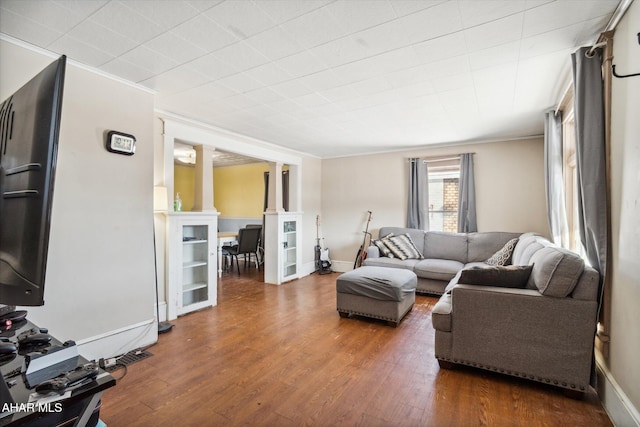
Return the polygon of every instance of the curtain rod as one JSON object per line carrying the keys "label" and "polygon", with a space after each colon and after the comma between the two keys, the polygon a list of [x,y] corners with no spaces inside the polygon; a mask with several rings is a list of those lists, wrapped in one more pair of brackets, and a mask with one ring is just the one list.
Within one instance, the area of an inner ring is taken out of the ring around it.
{"label": "curtain rod", "polygon": [[595,53],[595,49],[605,46],[606,46],[607,42],[606,41],[602,41],[604,42],[595,43],[585,54],[586,57],[591,58],[593,57]]}
{"label": "curtain rod", "polygon": [[[605,39],[605,41],[597,42],[597,40],[601,39],[602,35],[608,31],[615,30],[619,22],[625,14],[627,10],[630,6],[633,0],[622,0],[618,5],[614,11],[612,15],[605,28],[596,41],[592,46],[585,54],[590,56],[589,57],[593,56],[595,49],[605,46],[607,43]],[[554,115],[557,115],[561,105],[571,86],[572,86],[572,82],[570,79],[569,83],[555,109]]]}
{"label": "curtain rod", "polygon": [[[473,155],[477,154],[474,152],[470,152],[472,153],[466,153],[454,154],[445,156],[437,157],[422,158],[421,160],[426,163],[437,162],[456,160],[459,160],[462,154],[469,154]],[[413,159],[409,158],[408,160],[409,162]]]}
{"label": "curtain rod", "polygon": [[554,112],[554,116],[557,116],[558,112],[559,112],[561,107],[565,101],[573,86],[573,82],[571,78],[565,88],[561,96],[559,101],[556,106]]}

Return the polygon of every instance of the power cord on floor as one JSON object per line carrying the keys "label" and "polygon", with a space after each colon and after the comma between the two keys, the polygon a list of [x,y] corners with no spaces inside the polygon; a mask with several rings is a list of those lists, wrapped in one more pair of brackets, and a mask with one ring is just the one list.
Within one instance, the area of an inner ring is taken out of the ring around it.
{"label": "power cord on floor", "polygon": [[120,377],[116,377],[116,381],[120,380],[126,376],[128,372],[128,369],[126,365],[117,361],[118,357],[108,358],[107,359],[103,358],[99,359],[99,367],[112,374],[116,371],[122,369],[124,370]]}

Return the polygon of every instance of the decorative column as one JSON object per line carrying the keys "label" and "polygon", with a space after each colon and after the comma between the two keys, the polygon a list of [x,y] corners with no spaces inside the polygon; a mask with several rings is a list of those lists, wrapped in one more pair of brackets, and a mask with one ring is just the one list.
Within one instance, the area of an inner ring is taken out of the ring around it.
{"label": "decorative column", "polygon": [[198,145],[194,147],[196,152],[196,169],[195,180],[194,211],[205,212],[216,212],[213,201],[213,164],[212,159],[215,149],[211,147],[202,145]]}
{"label": "decorative column", "polygon": [[269,180],[268,205],[266,211],[267,213],[284,212],[283,205],[282,171],[283,164],[276,162],[274,163],[270,163]]}

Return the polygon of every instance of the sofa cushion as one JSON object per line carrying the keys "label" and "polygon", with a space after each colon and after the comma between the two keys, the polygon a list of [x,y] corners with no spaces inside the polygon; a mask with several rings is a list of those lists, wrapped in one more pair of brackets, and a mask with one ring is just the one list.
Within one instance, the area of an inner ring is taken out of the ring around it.
{"label": "sofa cushion", "polygon": [[466,268],[462,270],[457,283],[464,284],[490,286],[514,288],[525,288],[532,271],[534,265],[520,266],[493,266],[490,265],[482,267],[476,267]]}
{"label": "sofa cushion", "polygon": [[467,263],[467,235],[462,233],[454,233],[430,231],[426,233],[425,243],[425,247],[422,253],[425,258],[454,260],[463,263]]}
{"label": "sofa cushion", "polygon": [[364,261],[363,266],[375,266],[393,268],[405,269],[413,271],[414,267],[420,260],[414,259],[401,260],[397,258],[393,258],[383,257],[373,258],[367,257]]}
{"label": "sofa cushion", "polygon": [[411,259],[422,259],[422,255],[416,247],[409,234],[404,234],[399,236],[385,237],[383,240],[384,244],[390,249],[394,256],[402,260]]}
{"label": "sofa cushion", "polygon": [[451,280],[464,266],[462,263],[454,260],[440,259],[423,259],[416,263],[414,267],[414,271],[419,277],[447,281]]}
{"label": "sofa cushion", "polygon": [[549,242],[541,236],[533,233],[525,233],[520,237],[512,255],[512,264],[517,265],[526,265],[530,264],[531,258],[534,253],[548,245]]}
{"label": "sofa cushion", "polygon": [[534,285],[544,296],[565,297],[571,293],[576,285],[584,269],[584,260],[576,254],[567,250],[557,247],[551,246],[540,249],[533,254],[530,261],[534,265],[529,280],[529,286]]}
{"label": "sofa cushion", "polygon": [[504,246],[511,239],[519,237],[521,233],[503,232],[477,232],[467,234],[468,242],[468,258],[467,262],[484,262]]}
{"label": "sofa cushion", "polygon": [[518,237],[510,240],[499,250],[486,260],[487,264],[495,266],[503,266],[511,264],[511,260],[513,251],[518,241]]}
{"label": "sofa cushion", "polygon": [[451,294],[446,294],[441,297],[435,305],[432,310],[432,324],[434,328],[439,331],[450,332],[451,330],[451,312],[452,308],[451,301]]}

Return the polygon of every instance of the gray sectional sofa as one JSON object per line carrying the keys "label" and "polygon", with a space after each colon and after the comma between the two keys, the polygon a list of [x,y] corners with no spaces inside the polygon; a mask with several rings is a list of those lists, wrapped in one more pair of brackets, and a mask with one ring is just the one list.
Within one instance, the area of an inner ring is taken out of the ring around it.
{"label": "gray sectional sofa", "polygon": [[509,240],[519,237],[522,233],[496,232],[468,233],[426,232],[422,230],[396,227],[384,227],[379,230],[379,238],[392,234],[396,236],[408,234],[424,259],[410,259],[402,260],[396,257],[392,258],[382,256],[377,246],[369,246],[364,266],[373,266],[408,269],[414,271],[418,277],[416,293],[434,295],[438,296],[443,294],[446,287],[462,268],[471,263],[485,261],[504,246]]}
{"label": "gray sectional sofa", "polygon": [[[408,234],[424,258],[403,260],[378,256],[379,249],[370,248],[365,264],[410,269],[418,275],[418,290],[424,294],[442,294],[432,311],[432,321],[435,331],[435,356],[442,367],[449,368],[459,364],[467,365],[554,385],[581,394],[591,385],[594,337],[596,331],[599,282],[599,274],[574,253],[558,247],[542,236],[532,233],[471,233],[467,234],[432,232],[393,227],[380,228],[380,236]],[[518,237],[509,262],[516,268],[527,270],[526,280],[521,284],[501,283],[480,285],[468,282],[475,268],[489,266],[484,262],[514,237]]]}

